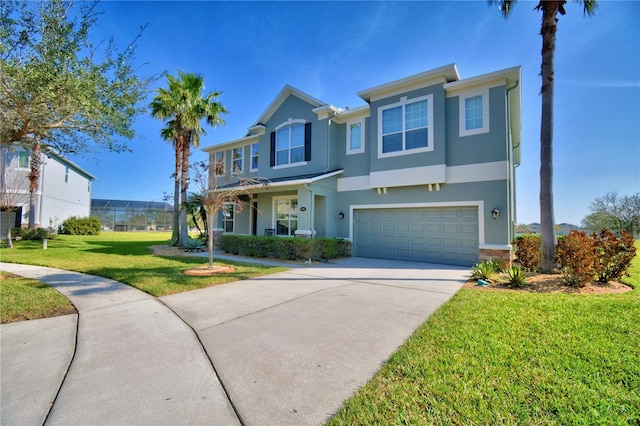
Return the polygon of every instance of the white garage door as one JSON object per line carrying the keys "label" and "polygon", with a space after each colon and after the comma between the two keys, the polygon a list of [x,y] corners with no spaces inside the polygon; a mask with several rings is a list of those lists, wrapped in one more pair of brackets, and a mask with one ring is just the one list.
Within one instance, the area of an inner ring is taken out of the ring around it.
{"label": "white garage door", "polygon": [[470,266],[478,262],[478,214],[477,207],[445,207],[441,208],[406,208],[354,209],[354,231],[353,252],[355,256]]}

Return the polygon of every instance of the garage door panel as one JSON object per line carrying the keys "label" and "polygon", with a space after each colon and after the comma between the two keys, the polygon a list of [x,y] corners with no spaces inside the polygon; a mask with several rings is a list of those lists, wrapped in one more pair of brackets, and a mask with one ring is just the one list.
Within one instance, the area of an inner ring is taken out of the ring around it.
{"label": "garage door panel", "polygon": [[395,209],[391,208],[354,210],[354,256],[446,263],[462,265],[473,265],[478,260],[478,215],[476,207],[450,208],[411,208]]}
{"label": "garage door panel", "polygon": [[395,225],[398,232],[407,233],[409,233],[413,226],[413,224],[405,223],[399,223]]}

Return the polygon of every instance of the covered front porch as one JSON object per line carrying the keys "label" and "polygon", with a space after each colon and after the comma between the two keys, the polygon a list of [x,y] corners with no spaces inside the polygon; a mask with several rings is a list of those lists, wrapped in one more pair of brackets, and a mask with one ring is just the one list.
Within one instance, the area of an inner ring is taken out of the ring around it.
{"label": "covered front porch", "polygon": [[217,213],[214,223],[216,232],[224,234],[289,236],[309,238],[337,236],[338,209],[336,204],[337,178],[343,170],[337,170],[319,174],[297,176],[271,180],[266,188],[248,188],[249,195],[243,197],[244,201],[241,205],[226,202],[222,212]]}

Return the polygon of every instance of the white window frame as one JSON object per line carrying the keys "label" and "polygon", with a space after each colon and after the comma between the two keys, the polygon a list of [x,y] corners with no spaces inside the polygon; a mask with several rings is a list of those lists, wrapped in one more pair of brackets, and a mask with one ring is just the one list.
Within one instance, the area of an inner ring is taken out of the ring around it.
{"label": "white window frame", "polygon": [[[489,88],[461,93],[459,96],[459,136],[462,137],[471,136],[490,132],[489,121]],[[466,99],[473,98],[473,97],[482,96],[482,112],[483,126],[479,128],[467,130],[466,127]]]}
{"label": "white window frame", "polygon": [[[244,147],[237,147],[232,149],[231,148],[232,171],[232,175],[242,174],[244,171]],[[236,159],[236,153],[238,152],[241,154]],[[236,165],[239,160],[239,168],[236,168]]]}
{"label": "white window frame", "polygon": [[[275,231],[276,236],[284,237],[295,236],[295,231],[291,232],[291,221],[292,223],[291,215],[289,215],[288,222],[288,228],[289,234],[286,235],[282,234],[278,234],[278,229],[277,222],[278,224],[277,209],[278,201],[288,200],[289,201],[294,200],[298,201],[297,195],[291,195],[287,196],[277,196],[272,198],[273,208],[272,223],[272,227]],[[294,219],[296,223],[296,231],[298,228],[299,219],[297,215]],[[300,211],[296,206],[296,212]]]}
{"label": "white window frame", "polygon": [[[254,143],[250,146],[251,152],[250,150],[251,155],[250,172],[254,172],[258,170],[258,166],[257,166],[259,158],[259,143],[258,142]],[[254,156],[256,160],[256,166],[254,169]],[[254,147],[256,147],[256,151],[254,155],[254,152]]]}
{"label": "white window frame", "polygon": [[[290,118],[286,121],[275,128],[276,135],[275,148],[275,161],[276,163],[273,167],[274,170],[305,165],[308,163],[304,161],[305,155],[304,136],[304,132],[306,120],[300,119],[294,119]],[[292,127],[295,125],[302,125],[303,131],[303,160],[298,162],[292,163],[291,160],[291,140],[289,137],[288,154],[288,163],[282,164],[277,165],[278,142],[277,137],[278,131],[286,127]]]}
{"label": "white window frame", "polygon": [[[226,202],[223,203],[222,216],[222,228],[224,234],[235,234],[236,216],[237,211],[235,203]],[[230,205],[231,207],[231,219],[227,219],[227,212]],[[227,231],[227,223],[231,223],[232,231]]]}
{"label": "white window frame", "polygon": [[[378,108],[378,158],[385,158],[432,151],[434,150],[434,136],[433,125],[434,127],[433,112],[434,108],[433,103],[433,94],[427,95],[409,99],[407,96],[403,96],[399,102]],[[427,147],[416,148],[412,149],[406,149],[406,129],[405,108],[407,104],[423,101],[427,100]],[[382,115],[385,110],[394,108],[402,106],[402,150],[387,153],[383,153]]]}
{"label": "white window frame", "polygon": [[[361,153],[365,152],[365,118],[353,120],[346,122],[346,154],[349,155],[354,154]],[[351,125],[359,125],[361,130],[360,135],[360,147],[355,149],[351,149]]]}
{"label": "white window frame", "polygon": [[[214,171],[214,175],[217,176],[223,176],[225,172],[225,151],[218,151],[214,153],[214,165],[213,163]],[[216,167],[218,162],[218,155],[221,155],[222,171],[222,173],[218,173],[218,168]]]}

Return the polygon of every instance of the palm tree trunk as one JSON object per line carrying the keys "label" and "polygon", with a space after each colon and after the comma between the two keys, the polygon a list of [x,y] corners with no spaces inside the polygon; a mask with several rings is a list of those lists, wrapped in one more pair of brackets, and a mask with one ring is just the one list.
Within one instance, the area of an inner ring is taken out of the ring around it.
{"label": "palm tree trunk", "polygon": [[540,141],[541,145],[540,154],[540,211],[541,233],[541,256],[539,266],[540,272],[551,272],[555,266],[555,249],[556,239],[553,198],[553,125],[554,106],[553,102],[554,94],[554,60],[557,24],[557,13],[566,1],[548,1],[542,3],[542,25],[541,29],[542,41],[542,59],[541,72],[542,80],[541,95],[542,101]]}
{"label": "palm tree trunk", "polygon": [[180,245],[182,246],[186,244],[188,240],[187,213],[187,198],[189,175],[189,161],[191,138],[190,131],[187,136],[183,140],[182,166],[181,171],[182,175],[181,180],[181,192],[180,215]]}
{"label": "palm tree trunk", "polygon": [[29,182],[29,223],[28,225],[29,229],[35,229],[36,219],[37,192],[39,187],[39,183],[42,160],[41,157],[41,140],[36,136],[33,141],[32,151],[30,163],[30,172],[28,176]]}
{"label": "palm tree trunk", "polygon": [[180,186],[180,179],[181,175],[180,171],[181,167],[182,145],[182,138],[178,137],[175,141],[175,162],[174,185],[174,197],[172,223],[172,239],[171,237],[172,244],[179,244],[179,239],[180,235],[179,232],[180,224],[179,220]]}

